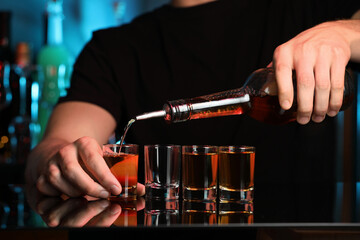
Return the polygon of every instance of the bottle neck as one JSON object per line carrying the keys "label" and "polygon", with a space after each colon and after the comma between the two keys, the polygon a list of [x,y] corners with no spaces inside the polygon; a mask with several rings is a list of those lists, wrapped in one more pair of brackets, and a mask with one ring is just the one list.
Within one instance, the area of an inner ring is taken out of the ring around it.
{"label": "bottle neck", "polygon": [[198,97],[190,99],[182,99],[171,101],[164,105],[164,109],[166,112],[165,120],[168,122],[180,122],[189,120],[194,119],[199,119],[242,114],[248,111],[250,106],[250,95],[241,89],[236,89],[228,91],[212,94],[206,96]]}
{"label": "bottle neck", "polygon": [[62,22],[64,17],[63,15],[62,0],[48,0],[47,5],[47,45],[58,45],[62,44],[63,40],[63,35]]}
{"label": "bottle neck", "polygon": [[63,41],[62,23],[63,19],[62,20],[62,15],[58,14],[49,14],[48,19],[47,39],[48,40],[47,44],[50,45],[61,45]]}

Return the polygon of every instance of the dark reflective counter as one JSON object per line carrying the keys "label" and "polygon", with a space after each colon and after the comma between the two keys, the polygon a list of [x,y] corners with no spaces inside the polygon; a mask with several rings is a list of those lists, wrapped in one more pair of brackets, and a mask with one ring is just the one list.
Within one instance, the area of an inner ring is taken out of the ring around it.
{"label": "dark reflective counter", "polygon": [[[231,237],[227,234],[241,234],[243,239],[360,239],[360,223],[356,201],[347,201],[348,196],[346,182],[324,184],[258,184],[255,188],[255,201],[251,204],[237,204],[190,202],[180,200],[176,201],[164,201],[144,198],[140,197],[135,201],[119,199],[106,200],[102,199],[82,198],[50,197],[42,196],[33,188],[29,188],[19,184],[11,184],[1,185],[0,192],[0,239],[66,239],[102,237],[109,239],[119,239],[127,234],[136,238],[141,237],[151,237],[173,239],[186,238],[198,233],[203,237]],[[349,195],[356,196],[356,190]]]}

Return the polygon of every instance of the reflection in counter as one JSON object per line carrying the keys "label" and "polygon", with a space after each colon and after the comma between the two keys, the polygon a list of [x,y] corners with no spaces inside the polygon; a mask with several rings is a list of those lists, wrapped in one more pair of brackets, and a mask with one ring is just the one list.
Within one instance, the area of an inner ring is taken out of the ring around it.
{"label": "reflection in counter", "polygon": [[179,205],[179,200],[163,200],[147,199],[146,201],[144,217],[144,225],[147,226],[172,225],[181,223],[180,222]]}
{"label": "reflection in counter", "polygon": [[[49,197],[41,195],[35,188],[26,188],[26,206],[30,206],[31,208],[41,220],[42,224],[33,225],[26,221],[24,226],[59,227],[140,227],[144,226],[148,227],[165,226],[197,225],[208,226],[231,224],[254,224],[254,208],[253,203],[229,203],[209,202],[187,201],[180,198],[179,200],[169,200],[138,197],[136,200],[124,198],[99,199],[86,196],[77,198],[59,197]],[[3,204],[0,212],[1,223],[4,224],[5,219],[9,218],[8,206]],[[7,191],[13,193],[11,199],[16,201],[16,203],[22,203],[10,186],[7,186]],[[15,202],[8,201],[6,202],[14,204]],[[11,209],[18,209],[15,206]],[[9,227],[5,225],[1,228]],[[18,222],[15,226],[19,226]],[[3,201],[0,203],[7,203]]]}
{"label": "reflection in counter", "polygon": [[194,201],[196,202],[188,201],[183,201],[182,208],[182,223],[185,224],[197,224],[210,225],[217,224],[217,219],[216,202],[200,202]]}
{"label": "reflection in counter", "polygon": [[114,222],[113,225],[116,226],[126,227],[131,226],[137,226],[137,200],[122,198],[120,198],[116,200],[117,201],[111,200],[112,204],[119,204],[121,207],[121,213],[118,217]]}
{"label": "reflection in counter", "polygon": [[30,224],[34,224],[36,226],[44,226],[44,224],[41,219],[41,218],[36,215],[30,208],[27,203],[25,197],[24,187],[22,185],[12,184],[7,184],[5,185],[0,185],[0,227],[1,229],[18,227],[22,227],[26,226]]}
{"label": "reflection in counter", "polygon": [[218,207],[218,224],[230,224],[234,223],[239,224],[250,224],[254,223],[254,210],[253,203],[242,204],[238,203],[220,203]]}
{"label": "reflection in counter", "polygon": [[233,202],[224,203],[208,202],[198,202],[184,201],[182,205],[182,224],[194,224],[211,225],[218,224],[216,225],[235,224],[254,224],[254,208],[253,203],[243,203]]}

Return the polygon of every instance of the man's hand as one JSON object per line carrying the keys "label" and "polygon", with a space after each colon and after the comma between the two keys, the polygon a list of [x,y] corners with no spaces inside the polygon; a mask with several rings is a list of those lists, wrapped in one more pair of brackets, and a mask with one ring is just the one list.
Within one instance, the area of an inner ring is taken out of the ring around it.
{"label": "man's hand", "polygon": [[[42,173],[38,179],[36,185],[41,193],[52,196],[57,196],[61,194],[65,194],[71,197],[75,197],[87,195],[100,198],[106,198],[111,195],[119,195],[121,192],[121,185],[111,172],[103,158],[102,149],[95,140],[89,137],[82,137],[74,142],[61,147],[57,153],[47,162],[47,166],[43,169]],[[139,195],[144,195],[144,186],[138,183],[138,191]]]}
{"label": "man's hand", "polygon": [[[105,110],[93,104],[78,102],[69,102],[58,105],[54,110],[49,122],[44,138],[29,155],[26,172],[26,177],[29,184],[35,184],[40,192],[46,195],[57,196],[64,194],[71,197],[75,197],[87,195],[99,198],[106,198],[111,195],[119,195],[121,192],[121,185],[111,172],[102,156],[101,144],[106,142],[116,126],[116,122],[112,116]],[[139,195],[145,195],[145,187],[139,183],[137,191]]]}
{"label": "man's hand", "polygon": [[121,188],[120,184],[107,166],[102,156],[102,149],[95,140],[89,137],[82,137],[74,142],[61,147],[57,153],[47,162],[47,165],[38,179],[36,184],[38,189],[44,194],[54,196],[56,196],[62,193],[72,197],[76,197],[86,195],[102,198],[107,198],[112,194],[117,195],[121,193]]}
{"label": "man's hand", "polygon": [[297,121],[301,124],[307,124],[311,119],[315,122],[319,122],[323,121],[326,115],[335,116],[341,108],[343,96],[345,69],[348,62],[351,59],[360,61],[360,21],[356,20],[345,20],[343,21],[326,22],[309,29],[301,33],[292,39],[276,48],[273,58],[273,65],[276,75],[279,93],[279,101],[282,108],[288,110],[292,105],[294,95],[292,81],[292,71],[295,70],[297,79],[297,102],[298,106],[297,117]]}

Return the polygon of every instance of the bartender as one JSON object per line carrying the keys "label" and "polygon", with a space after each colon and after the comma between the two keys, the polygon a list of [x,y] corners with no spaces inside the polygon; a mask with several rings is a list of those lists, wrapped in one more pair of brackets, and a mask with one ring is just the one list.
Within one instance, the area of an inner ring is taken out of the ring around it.
{"label": "bartender", "polygon": [[[51,116],[43,139],[31,153],[27,162],[26,177],[28,182],[36,185],[41,193],[52,196],[63,194],[73,197],[88,195],[101,198],[120,194],[122,188],[107,166],[102,156],[102,146],[115,131],[119,137],[125,125],[133,116],[160,109],[167,100],[193,97],[241,87],[250,73],[257,69],[271,65],[276,71],[280,106],[286,110],[292,106],[293,98],[292,71],[296,70],[297,82],[297,122],[279,126],[273,126],[258,122],[246,116],[234,116],[200,120],[168,125],[161,119],[156,119],[136,122],[129,131],[126,138],[127,142],[141,145],[158,143],[232,145],[252,145],[256,147],[255,184],[287,182],[296,184],[302,182],[315,184],[334,180],[335,130],[335,118],[342,104],[345,69],[349,62],[360,62],[360,0],[335,1],[305,0],[301,1],[241,0],[173,0],[166,5],[140,16],[128,24],[95,32],[78,57],[74,67],[70,88],[66,97],[60,99]],[[144,186],[138,183],[138,195],[144,195]],[[139,178],[142,183],[143,165],[140,160]]]}

